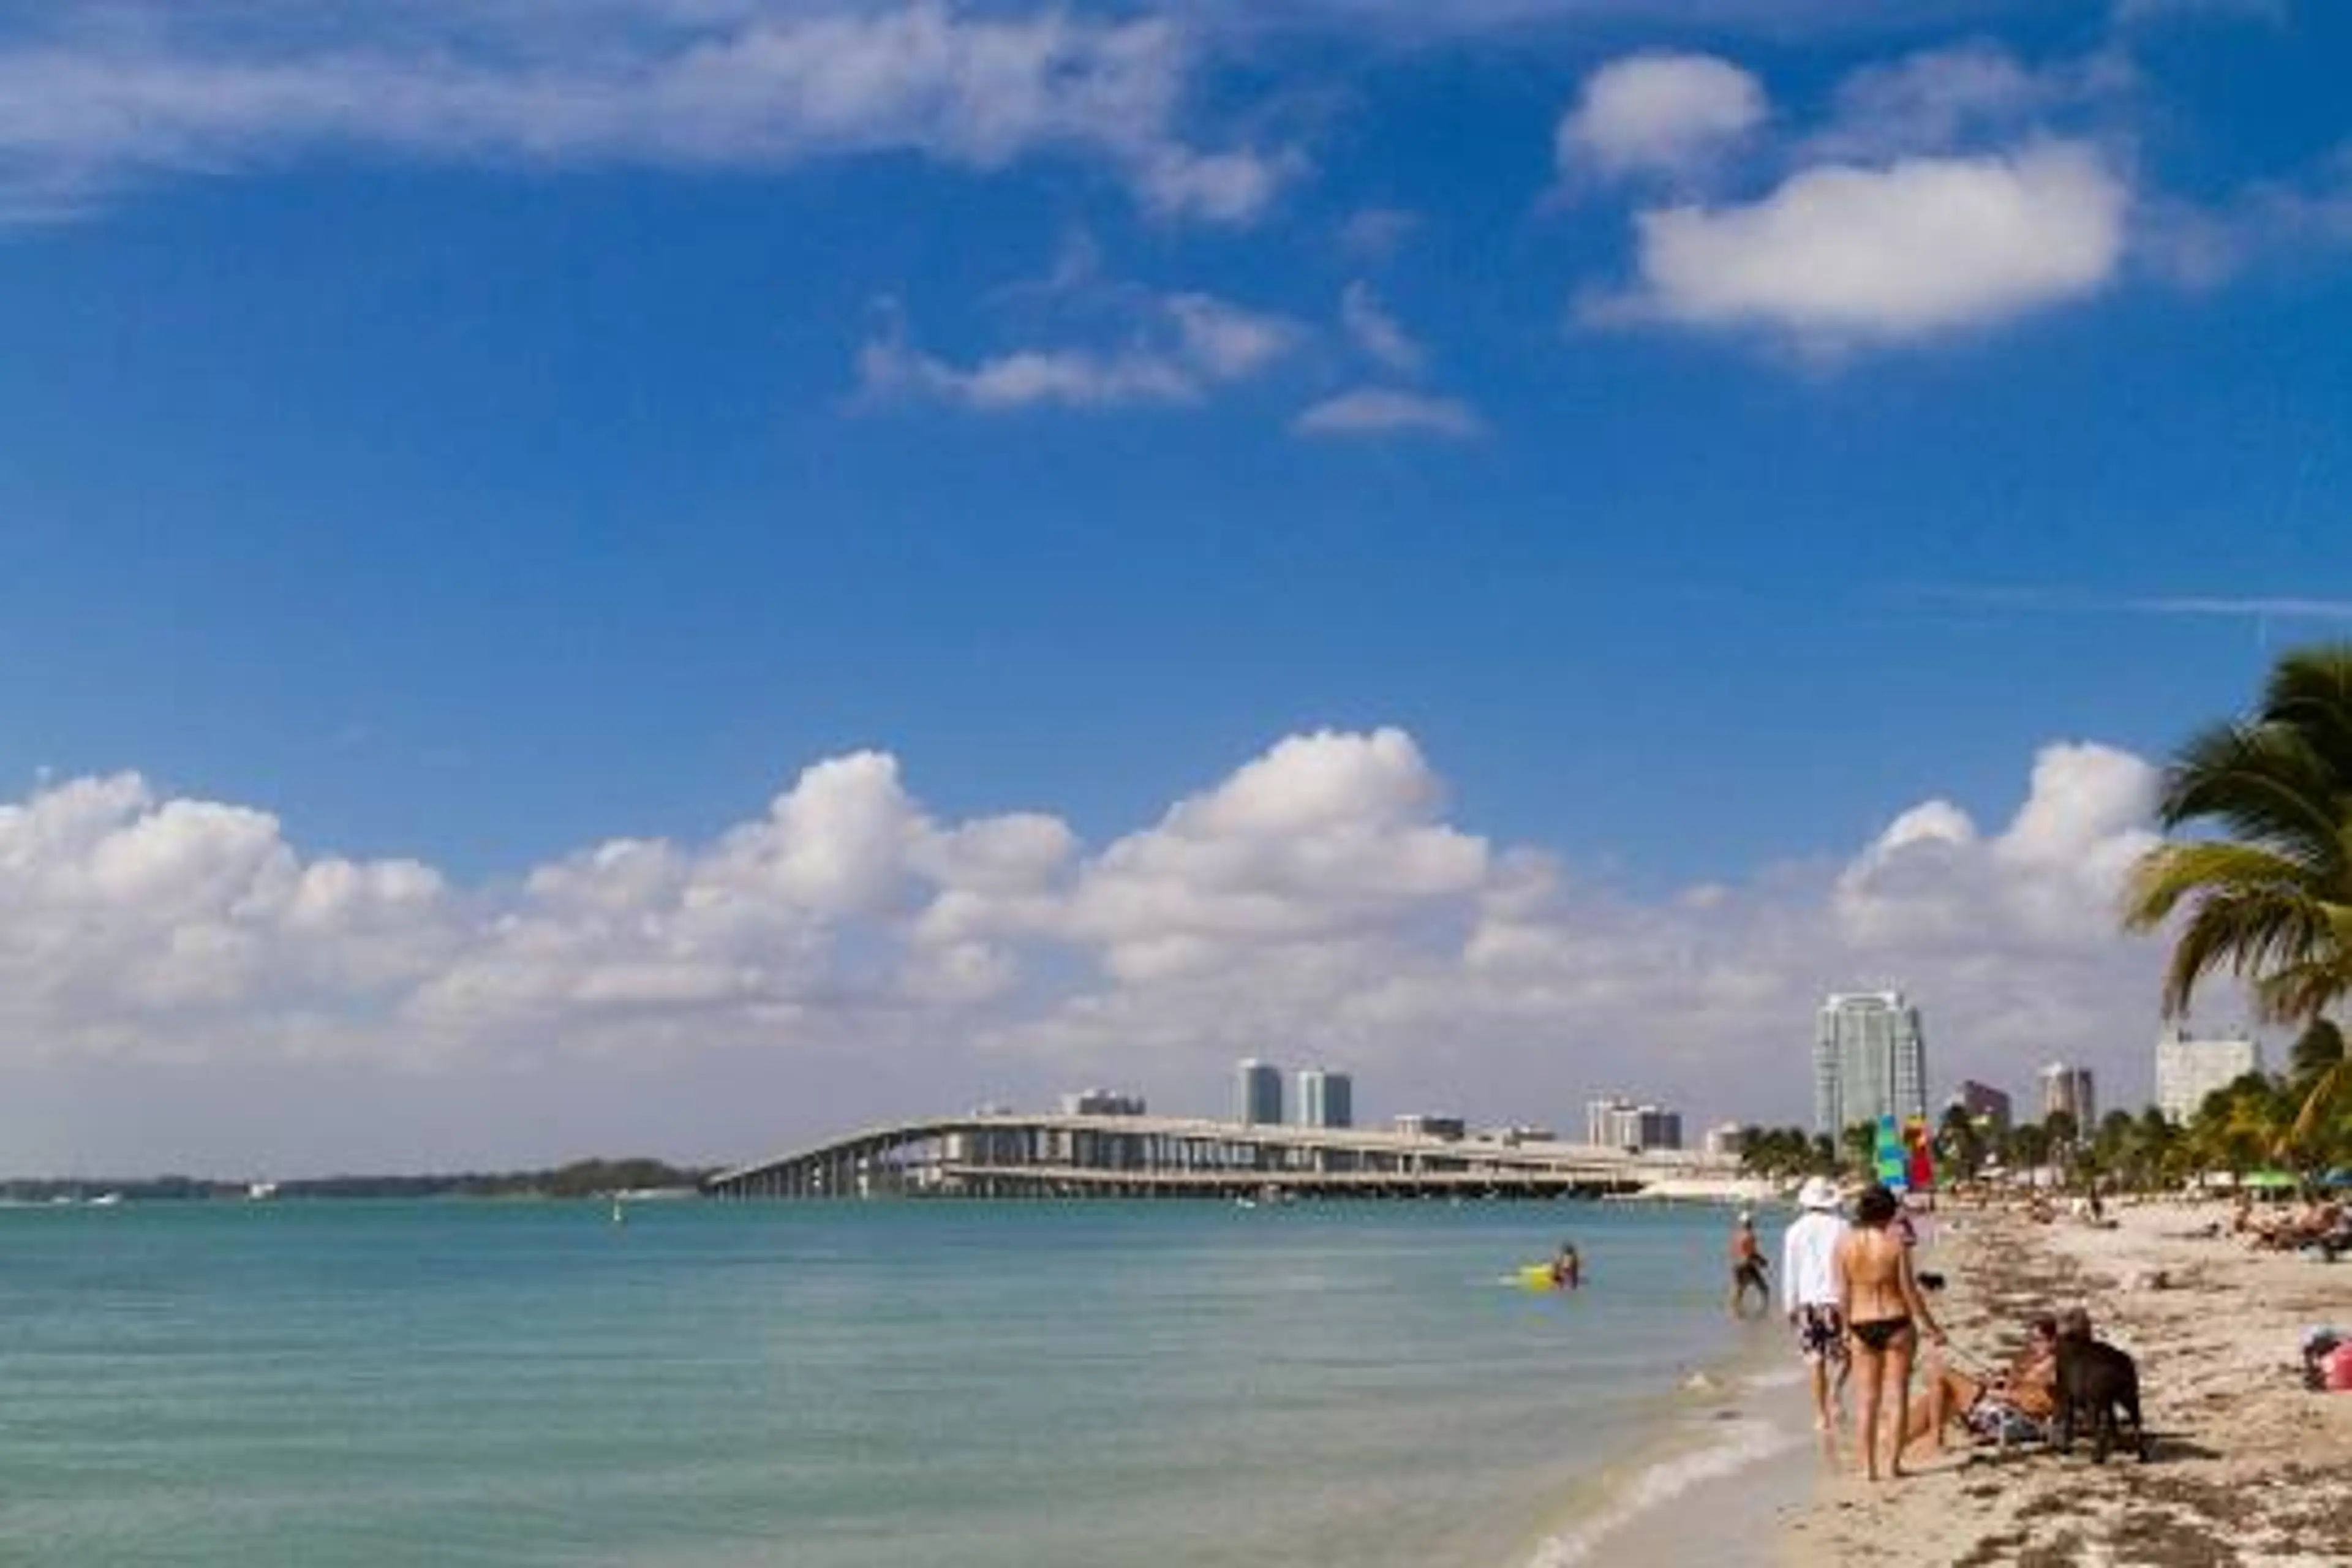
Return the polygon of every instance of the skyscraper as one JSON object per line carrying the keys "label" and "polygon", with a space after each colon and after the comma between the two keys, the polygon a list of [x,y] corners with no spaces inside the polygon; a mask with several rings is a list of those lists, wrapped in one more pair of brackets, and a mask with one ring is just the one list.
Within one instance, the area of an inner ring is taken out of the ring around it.
{"label": "skyscraper", "polygon": [[2157,1104],[2165,1116],[2177,1123],[2189,1121],[2210,1093],[2223,1088],[2247,1073],[2263,1070],[2262,1052],[2259,1043],[2243,1034],[2197,1039],[2183,1027],[2160,1036],[2156,1051]]}
{"label": "skyscraper", "polygon": [[1241,1059],[1236,1068],[1236,1120],[1244,1125],[1279,1125],[1283,1120],[1283,1089],[1280,1070],[1276,1065],[1253,1058]]}
{"label": "skyscraper", "polygon": [[1586,1142],[1591,1145],[1629,1151],[1658,1149],[1679,1150],[1683,1144],[1680,1113],[1654,1104],[1639,1104],[1614,1097],[1589,1101],[1586,1110]]}
{"label": "skyscraper", "polygon": [[1306,1068],[1297,1072],[1296,1112],[1300,1126],[1328,1128],[1349,1128],[1352,1126],[1351,1079],[1348,1073],[1320,1068]]}
{"label": "skyscraper", "polygon": [[2041,1070],[2042,1120],[2062,1111],[2071,1117],[2078,1131],[2087,1134],[2095,1127],[2096,1109],[2093,1075],[2091,1069],[2053,1062]]}
{"label": "skyscraper", "polygon": [[2012,1102],[2010,1095],[2000,1089],[1970,1079],[1962,1081],[1952,1096],[1951,1103],[1959,1106],[1971,1121],[1999,1131],[2006,1131],[2012,1122]]}
{"label": "skyscraper", "polygon": [[1849,1127],[1891,1114],[1900,1119],[1927,1116],[1925,1049],[1919,1013],[1899,991],[1830,994],[1820,1010],[1813,1053],[1814,1131],[1837,1138]]}

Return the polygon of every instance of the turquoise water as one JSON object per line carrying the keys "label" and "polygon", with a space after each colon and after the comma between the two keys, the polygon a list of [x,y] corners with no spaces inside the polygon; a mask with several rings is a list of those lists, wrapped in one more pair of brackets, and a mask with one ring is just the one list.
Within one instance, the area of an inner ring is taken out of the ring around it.
{"label": "turquoise water", "polygon": [[[1669,1454],[1701,1415],[1678,1387],[1699,1367],[1720,1380],[1772,1337],[1722,1315],[1722,1215],[1557,1205],[1309,1205],[1248,1211],[1212,1205],[641,1205],[622,1227],[587,1204],[278,1204],[0,1210],[0,1561],[74,1563],[580,1563],[888,1568],[936,1558],[975,1568],[1159,1563],[1431,1565],[1556,1562],[1566,1515],[1601,1505],[1591,1481],[1637,1451]],[[1566,1234],[1586,1253],[1591,1283],[1574,1297],[1530,1293],[1504,1281],[1517,1263],[1545,1258]]]}

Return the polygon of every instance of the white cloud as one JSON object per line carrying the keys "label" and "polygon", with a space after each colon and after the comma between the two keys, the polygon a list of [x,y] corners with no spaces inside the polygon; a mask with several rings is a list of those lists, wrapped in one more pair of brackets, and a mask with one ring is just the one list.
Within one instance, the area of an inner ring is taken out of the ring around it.
{"label": "white cloud", "polygon": [[2050,141],[2005,156],[1904,159],[1884,167],[1832,165],[1805,168],[1759,201],[1738,205],[1681,205],[1638,215],[1640,282],[1630,294],[1591,305],[1591,319],[1652,321],[1695,327],[1762,329],[1821,348],[1909,340],[1994,322],[2103,289],[2120,269],[2132,197],[2129,186],[2096,150],[2080,143]]}
{"label": "white cloud", "polygon": [[1166,19],[1090,19],[1047,8],[1022,17],[964,12],[942,3],[821,6],[751,1],[716,7],[604,6],[557,18],[491,5],[426,7],[396,22],[259,5],[240,19],[191,6],[127,5],[110,28],[68,26],[0,44],[0,213],[51,216],[79,209],[143,174],[229,172],[346,147],[439,160],[565,165],[618,163],[767,169],[827,156],[907,150],[961,167],[991,171],[1035,153],[1074,153],[1111,165],[1154,211],[1223,223],[1255,217],[1298,166],[1295,153],[1193,146],[1181,132],[1194,57],[1183,30]]}
{"label": "white cloud", "polygon": [[1602,66],[1587,78],[1576,104],[1563,118],[1556,133],[1556,158],[1564,175],[1589,169],[1603,175],[1685,172],[1762,123],[1769,111],[1764,89],[1755,77],[1730,62],[1708,55],[1654,53],[1632,56]]}
{"label": "white cloud", "polygon": [[2000,44],[1979,41],[1936,48],[1857,68],[1840,82],[1831,121],[1804,141],[1806,155],[1813,161],[1879,163],[1909,154],[1991,151],[2011,146],[2032,132],[2048,132],[2054,121],[2069,115],[2105,118],[2137,83],[2137,71],[2126,56],[2107,51],[2031,66]]}
{"label": "white cloud", "polygon": [[1193,292],[1151,299],[1128,340],[1114,345],[1024,348],[959,365],[916,349],[895,315],[859,352],[858,382],[861,394],[873,400],[933,400],[986,414],[1044,406],[1108,409],[1196,404],[1215,388],[1247,382],[1266,373],[1297,348],[1301,331],[1288,320]]}
{"label": "white cloud", "polygon": [[[559,1129],[606,1083],[633,1086],[594,1115],[624,1136],[665,1097],[672,1128],[704,1128],[704,1158],[827,1131],[852,1115],[938,1112],[1011,1080],[1045,1089],[1060,1078],[1134,1083],[1172,1110],[1212,1109],[1233,1054],[1357,1067],[1368,1104],[1564,1120],[1586,1094],[1612,1089],[1666,1096],[1697,1116],[1802,1117],[1811,1010],[1824,989],[1902,983],[1927,1010],[1934,1076],[2018,1083],[2051,1055],[2082,1056],[2125,1101],[2139,1096],[2160,948],[2115,933],[2115,902],[2123,871],[2146,847],[2153,767],[2126,752],[2074,742],[2043,749],[2018,806],[1991,832],[1949,800],[1904,809],[1842,864],[1785,864],[1642,899],[1581,877],[1537,846],[1498,844],[1451,819],[1444,782],[1409,734],[1381,731],[1295,734],[1109,843],[1090,848],[1049,811],[943,820],[909,792],[896,758],[872,751],[817,762],[751,819],[701,844],[620,837],[548,862],[517,881],[458,889],[422,864],[305,856],[266,813],[160,794],[134,776],[68,780],[0,809],[0,1052],[16,1087],[0,1118],[25,1147],[25,1085],[60,1074],[150,1107],[87,1159],[133,1170],[170,1081],[255,1083],[265,1105],[297,1063],[310,1084],[383,1084],[388,1065],[433,1074],[445,1118],[485,1094]],[[755,1065],[789,1092],[730,1100]],[[372,1136],[429,1140],[427,1121]]]}
{"label": "white cloud", "polygon": [[2216,286],[2261,260],[2292,261],[2332,255],[2352,247],[2352,142],[2347,142],[2292,177],[2257,180],[2210,204],[2173,197],[2145,203],[2133,240],[2142,259],[2157,275],[2190,288]]}
{"label": "white cloud", "polygon": [[1408,375],[1419,373],[1426,360],[1425,351],[1388,310],[1370,284],[1360,279],[1350,281],[1342,293],[1341,321],[1350,339],[1365,353],[1385,368]]}
{"label": "white cloud", "polygon": [[1482,434],[1486,427],[1475,410],[1458,399],[1391,388],[1362,387],[1337,394],[1307,407],[1294,421],[1293,429],[1300,435],[1320,437],[1366,437],[1393,434],[1422,434],[1464,440]]}

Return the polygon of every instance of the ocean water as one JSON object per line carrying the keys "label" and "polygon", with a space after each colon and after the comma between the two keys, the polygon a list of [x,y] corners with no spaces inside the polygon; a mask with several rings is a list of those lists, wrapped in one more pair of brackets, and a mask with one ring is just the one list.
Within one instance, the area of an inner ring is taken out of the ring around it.
{"label": "ocean water", "polygon": [[[1229,1205],[1182,1204],[637,1205],[621,1226],[591,1204],[283,1203],[0,1209],[0,1562],[74,1563],[550,1564],[891,1568],[937,1560],[979,1568],[1347,1563],[1361,1568],[1539,1568],[1592,1558],[1612,1532],[1792,1443],[1780,1332],[1724,1316],[1721,1212],[1573,1204]],[[1567,1237],[1587,1257],[1588,1286],[1571,1296],[1524,1290],[1512,1275]]]}

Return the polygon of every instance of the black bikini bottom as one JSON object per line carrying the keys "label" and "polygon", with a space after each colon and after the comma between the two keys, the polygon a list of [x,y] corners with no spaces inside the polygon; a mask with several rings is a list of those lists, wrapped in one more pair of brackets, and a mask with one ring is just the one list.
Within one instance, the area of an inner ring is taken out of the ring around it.
{"label": "black bikini bottom", "polygon": [[1910,1320],[1905,1316],[1864,1321],[1857,1321],[1851,1325],[1851,1333],[1861,1345],[1875,1352],[1884,1352],[1911,1327]]}

